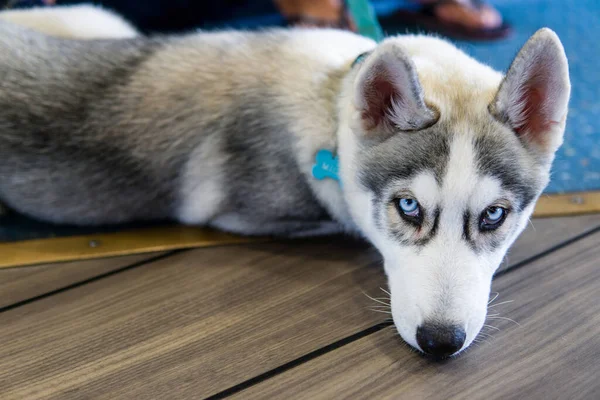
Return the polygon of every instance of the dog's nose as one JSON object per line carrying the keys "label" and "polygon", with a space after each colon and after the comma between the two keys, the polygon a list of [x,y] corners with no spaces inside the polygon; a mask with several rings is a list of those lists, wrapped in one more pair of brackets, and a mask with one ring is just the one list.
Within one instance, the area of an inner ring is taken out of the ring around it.
{"label": "dog's nose", "polygon": [[456,326],[431,323],[426,323],[417,328],[417,343],[424,352],[433,356],[442,358],[450,356],[460,350],[465,342],[466,336],[464,329]]}

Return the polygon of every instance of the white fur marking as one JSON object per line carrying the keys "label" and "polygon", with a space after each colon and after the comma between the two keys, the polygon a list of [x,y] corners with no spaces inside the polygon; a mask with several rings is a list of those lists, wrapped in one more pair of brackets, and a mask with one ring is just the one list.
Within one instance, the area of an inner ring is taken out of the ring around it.
{"label": "white fur marking", "polygon": [[181,222],[188,224],[204,224],[214,217],[218,211],[220,205],[224,199],[224,193],[221,182],[220,174],[224,160],[215,161],[211,154],[218,154],[218,140],[213,136],[195,150],[191,155],[185,168],[182,185],[180,192],[182,203],[178,212],[178,217]]}

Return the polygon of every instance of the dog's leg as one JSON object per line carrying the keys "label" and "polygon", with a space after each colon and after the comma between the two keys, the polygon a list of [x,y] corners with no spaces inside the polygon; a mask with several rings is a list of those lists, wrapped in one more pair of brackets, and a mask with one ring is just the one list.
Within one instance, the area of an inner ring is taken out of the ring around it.
{"label": "dog's leg", "polygon": [[334,221],[329,220],[317,221],[272,221],[266,222],[249,219],[234,213],[219,216],[210,222],[209,226],[232,233],[247,235],[272,235],[296,238],[331,235],[345,232],[340,224]]}
{"label": "dog's leg", "polygon": [[326,236],[338,234],[345,233],[345,231],[340,224],[334,221],[320,221],[316,222],[310,223],[305,223],[298,230],[292,231],[285,237],[296,238],[315,237],[322,236]]}

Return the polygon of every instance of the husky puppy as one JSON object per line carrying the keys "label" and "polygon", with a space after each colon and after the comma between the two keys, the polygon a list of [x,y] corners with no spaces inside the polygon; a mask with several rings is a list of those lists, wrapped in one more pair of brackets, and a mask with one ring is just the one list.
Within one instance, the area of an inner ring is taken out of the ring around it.
{"label": "husky puppy", "polygon": [[[53,38],[4,22],[0,27],[0,201],[23,214],[51,222],[87,225],[169,218],[187,224],[210,226],[246,235],[314,235],[343,231],[364,236],[382,253],[389,284],[393,319],[403,339],[418,350],[440,357],[453,355],[470,346],[484,324],[492,277],[508,249],[526,225],[539,195],[547,184],[554,155],[562,141],[570,92],[567,59],[558,37],[549,28],[536,32],[519,52],[505,76],[472,59],[444,40],[425,36],[397,36],[378,43],[351,33],[332,30],[276,30],[257,33],[225,32],[113,40],[82,41]],[[324,151],[340,164],[329,169],[331,179],[315,178],[315,157]]]}

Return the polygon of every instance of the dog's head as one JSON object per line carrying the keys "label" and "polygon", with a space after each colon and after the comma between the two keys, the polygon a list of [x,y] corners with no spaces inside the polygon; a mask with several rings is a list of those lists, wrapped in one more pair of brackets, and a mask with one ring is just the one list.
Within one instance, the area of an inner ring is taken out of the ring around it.
{"label": "dog's head", "polygon": [[391,293],[391,309],[394,322],[405,341],[424,352],[440,356],[449,356],[466,348],[478,334],[485,321],[492,277],[510,246],[526,225],[538,197],[548,182],[550,168],[555,152],[562,142],[570,91],[567,60],[558,37],[550,30],[544,29],[537,32],[521,49],[505,77],[470,58],[446,42],[428,37],[402,37],[388,39],[375,49],[348,78],[340,137],[341,174],[346,198],[356,223],[383,255]]}

